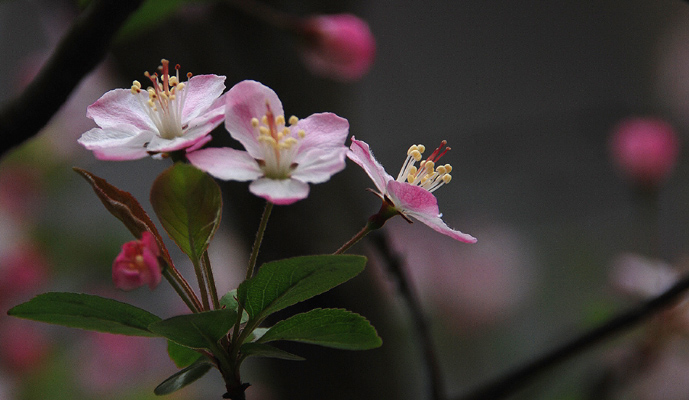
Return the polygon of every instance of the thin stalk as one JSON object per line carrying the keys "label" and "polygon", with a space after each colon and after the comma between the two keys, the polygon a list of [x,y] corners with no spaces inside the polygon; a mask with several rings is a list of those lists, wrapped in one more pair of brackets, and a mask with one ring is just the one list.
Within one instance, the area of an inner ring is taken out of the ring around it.
{"label": "thin stalk", "polygon": [[203,254],[202,261],[201,259],[203,269],[208,287],[214,310],[215,309],[219,309],[220,307],[219,299],[215,282],[207,249]]}
{"label": "thin stalk", "polygon": [[210,304],[208,298],[208,292],[206,286],[206,282],[204,276],[204,272],[202,267],[200,264],[199,260],[192,260],[201,295],[201,299],[203,306],[203,310],[210,310]]}
{"label": "thin stalk", "polygon": [[372,231],[371,224],[367,223],[364,227],[347,242],[340,247],[334,254],[342,254],[355,244]]}
{"label": "thin stalk", "polygon": [[[274,205],[273,203],[268,201],[265,206],[253,246],[248,265],[245,281],[249,279],[253,276],[260,248],[265,232],[272,209]],[[238,353],[240,344],[241,344],[239,334],[240,324],[244,309],[243,304],[239,302],[237,311],[238,317],[238,322],[234,324],[233,339],[233,359],[235,359]]]}
{"label": "thin stalk", "polygon": [[201,305],[198,299],[186,282],[182,279],[183,282],[179,282],[180,277],[177,270],[173,268],[163,268],[163,275],[180,297],[193,313],[199,312],[201,308]]}

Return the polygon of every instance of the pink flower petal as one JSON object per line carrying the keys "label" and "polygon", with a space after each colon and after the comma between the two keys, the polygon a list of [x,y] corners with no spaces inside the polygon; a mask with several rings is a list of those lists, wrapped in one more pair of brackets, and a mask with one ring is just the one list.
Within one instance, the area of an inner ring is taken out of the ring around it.
{"label": "pink flower petal", "polygon": [[348,149],[343,146],[340,148],[324,149],[316,149],[303,154],[300,158],[302,161],[298,163],[297,167],[290,176],[303,182],[314,183],[320,183],[328,181],[332,175],[344,169],[345,165],[345,156]]}
{"label": "pink flower petal", "polygon": [[87,117],[93,119],[98,126],[105,129],[117,126],[129,126],[129,129],[135,131],[156,129],[144,107],[148,99],[148,93],[145,91],[135,95],[128,89],[115,89],[107,92],[94,103],[87,108]]}
{"label": "pink flower petal", "polygon": [[[224,82],[225,76],[207,75],[196,75],[187,81],[183,90],[185,93],[184,107],[182,111],[182,120],[183,124],[210,111],[211,106],[217,98],[221,95],[225,88]],[[221,107],[220,103],[217,107]]]}
{"label": "pink flower petal", "polygon": [[295,179],[276,180],[264,178],[261,178],[251,183],[249,187],[250,191],[257,196],[262,197],[271,202],[278,205],[288,205],[307,197],[309,192],[309,188],[308,184]]}
{"label": "pink flower petal", "polygon": [[438,232],[463,242],[470,243],[474,243],[478,240],[472,236],[450,228],[442,221],[441,217],[435,196],[423,188],[403,182],[398,182],[394,180],[388,182],[387,187],[387,194],[400,212],[407,216],[411,217],[418,220]]}
{"label": "pink flower petal", "polygon": [[103,160],[133,160],[142,158],[148,156],[148,151],[145,145],[157,136],[154,131],[141,131],[132,135],[130,128],[126,126],[118,126],[107,129],[94,128],[83,134],[78,141],[81,144],[88,150],[92,150],[97,158]]}
{"label": "pink flower petal", "polygon": [[247,152],[229,148],[209,148],[200,150],[187,154],[187,159],[195,166],[219,179],[228,180],[247,181],[257,179],[264,175],[258,164]]}
{"label": "pink flower petal", "polygon": [[374,157],[367,143],[357,140],[353,136],[351,139],[352,143],[350,147],[350,151],[347,153],[347,157],[363,168],[372,180],[380,193],[385,194],[387,182],[394,179],[387,173],[384,168]]}
{"label": "pink flower petal", "polygon": [[238,83],[229,90],[225,96],[226,100],[226,112],[225,125],[231,136],[236,140],[240,142],[251,156],[259,159],[263,157],[262,147],[258,141],[258,136],[255,132],[255,128],[251,124],[251,118],[260,118],[267,113],[267,104],[269,104],[272,111],[275,116],[284,115],[282,104],[278,97],[273,90],[255,81],[247,80]]}
{"label": "pink flower petal", "polygon": [[[301,120],[294,126],[289,128],[294,134],[303,129],[306,135],[303,139],[300,139],[300,146],[299,151],[307,151],[316,148],[321,148],[342,147],[349,133],[349,124],[347,120],[332,113],[318,113]],[[301,162],[298,158],[294,162]]]}

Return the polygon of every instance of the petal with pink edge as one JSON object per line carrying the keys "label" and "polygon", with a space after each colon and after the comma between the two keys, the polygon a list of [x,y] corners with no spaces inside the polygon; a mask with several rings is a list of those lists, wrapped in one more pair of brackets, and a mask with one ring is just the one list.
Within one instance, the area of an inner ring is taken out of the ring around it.
{"label": "petal with pink edge", "polygon": [[394,179],[387,173],[384,168],[374,157],[367,143],[357,140],[353,136],[351,139],[352,143],[349,151],[346,156],[365,170],[374,183],[376,187],[381,194],[385,194],[387,182]]}
{"label": "petal with pink edge", "polygon": [[226,110],[225,125],[231,136],[242,144],[247,151],[252,157],[260,159],[264,158],[262,147],[258,141],[258,136],[254,128],[251,124],[251,118],[260,118],[267,113],[267,105],[269,105],[272,111],[275,116],[284,115],[282,104],[273,90],[255,81],[247,80],[238,83],[229,90],[225,96],[226,102]]}
{"label": "petal with pink edge", "polygon": [[278,205],[286,205],[291,204],[308,196],[309,190],[308,184],[295,179],[291,179],[277,180],[265,178],[261,178],[251,183],[249,187],[250,191],[257,196],[262,197],[271,202]]}
{"label": "petal with pink edge", "polygon": [[[184,104],[182,112],[182,122],[185,123],[208,112],[210,108],[225,89],[225,77],[214,75],[196,75],[187,81],[183,90],[185,92]],[[216,106],[220,107],[221,103]]]}
{"label": "petal with pink edge", "polygon": [[328,181],[331,176],[345,168],[345,155],[348,150],[343,145],[341,148],[329,149],[315,149],[306,153],[304,157],[299,157],[303,160],[298,163],[297,167],[290,176],[303,182],[314,183],[320,183]]}
{"label": "petal with pink edge", "polygon": [[[326,148],[343,146],[349,132],[349,124],[347,120],[332,113],[318,113],[301,120],[294,126],[290,128],[293,133],[303,130],[306,136],[300,140],[300,151],[307,151],[313,148]],[[295,162],[300,162],[296,158]]]}
{"label": "petal with pink edge", "polygon": [[434,195],[421,187],[393,180],[387,184],[387,193],[398,211],[409,217],[416,219],[430,227],[436,231],[460,241],[468,243],[475,243],[477,240],[472,236],[450,228],[442,221],[436,199]]}
{"label": "petal with pink edge", "polygon": [[187,158],[193,165],[219,179],[226,180],[247,181],[257,179],[264,175],[258,164],[247,152],[229,148],[209,148],[200,150],[187,154]]}
{"label": "petal with pink edge", "polygon": [[148,113],[145,107],[148,100],[148,93],[144,91],[133,95],[129,89],[115,89],[107,92],[94,103],[87,108],[87,116],[95,121],[96,124],[102,128],[108,128],[116,126],[130,126],[130,130],[156,130],[155,126],[152,122]]}

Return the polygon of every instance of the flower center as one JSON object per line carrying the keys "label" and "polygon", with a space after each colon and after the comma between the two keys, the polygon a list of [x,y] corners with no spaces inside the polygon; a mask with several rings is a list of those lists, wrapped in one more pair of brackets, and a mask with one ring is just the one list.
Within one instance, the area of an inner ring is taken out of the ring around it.
{"label": "flower center", "polygon": [[304,130],[300,129],[295,132],[293,128],[299,121],[296,116],[291,116],[288,120],[290,127],[286,127],[286,121],[284,115],[279,115],[275,116],[268,102],[266,102],[266,113],[260,119],[255,117],[251,119],[251,124],[257,133],[259,143],[261,143],[264,149],[264,158],[260,163],[266,177],[273,179],[284,179],[288,178],[291,172],[297,166],[292,162],[299,146],[299,140],[304,138],[306,134]]}
{"label": "flower center", "polygon": [[[169,61],[165,59],[161,59],[161,77],[155,72],[152,76],[148,71],[144,74],[153,84],[147,88],[149,98],[144,107],[157,129],[159,136],[165,139],[172,139],[183,136],[186,127],[182,126],[182,113],[184,102],[186,96],[185,83],[179,81],[179,63],[175,67],[176,73],[172,78],[169,74]],[[143,102],[142,97],[137,95],[142,92],[142,86],[140,82],[135,80],[132,85],[131,92],[135,95]],[[187,73],[187,79],[191,78],[191,73]]]}
{"label": "flower center", "polygon": [[[430,192],[433,192],[443,185],[449,183],[452,178],[450,174],[452,168],[450,164],[435,166],[437,162],[451,147],[445,147],[447,142],[444,139],[440,144],[427,159],[423,160],[422,155],[425,150],[425,146],[420,144],[411,146],[407,152],[407,157],[396,180],[400,182],[405,182],[422,187]],[[415,166],[418,161],[420,166]]]}

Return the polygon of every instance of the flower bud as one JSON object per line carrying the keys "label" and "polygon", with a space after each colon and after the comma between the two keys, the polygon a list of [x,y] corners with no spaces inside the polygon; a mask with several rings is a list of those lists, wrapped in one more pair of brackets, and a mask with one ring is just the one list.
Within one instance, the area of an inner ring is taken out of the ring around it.
{"label": "flower bud", "polygon": [[635,184],[645,188],[656,188],[669,176],[676,164],[680,147],[679,140],[672,126],[663,120],[655,118],[631,118],[622,121],[614,129],[610,143],[613,161],[621,172]]}
{"label": "flower bud", "polygon": [[366,22],[351,14],[317,16],[306,19],[300,28],[299,32],[305,40],[305,45],[302,51],[302,56],[307,67],[315,74],[342,81],[352,81],[360,79],[371,67],[375,54],[375,40]]}
{"label": "flower bud", "polygon": [[122,250],[113,263],[112,275],[113,281],[116,287],[123,290],[131,290],[147,284],[150,289],[154,289],[160,282],[162,277],[161,267],[158,260],[160,252],[154,236],[148,231],[142,233],[141,240],[136,240],[125,243],[122,247]]}

